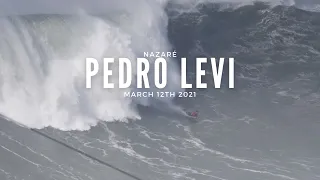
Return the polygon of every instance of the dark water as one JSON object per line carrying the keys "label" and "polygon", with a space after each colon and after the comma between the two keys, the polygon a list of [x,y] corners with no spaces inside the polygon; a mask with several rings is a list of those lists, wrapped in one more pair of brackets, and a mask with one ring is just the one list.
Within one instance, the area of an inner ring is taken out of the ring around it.
{"label": "dark water", "polygon": [[[144,179],[194,179],[199,180],[214,179],[237,180],[278,180],[282,179],[299,180],[320,180],[320,117],[319,113],[320,101],[320,13],[303,11],[296,8],[279,6],[272,8],[260,3],[253,6],[247,6],[234,10],[219,11],[219,5],[202,5],[198,12],[179,14],[168,8],[170,18],[168,30],[170,40],[179,55],[192,59],[199,56],[210,57],[235,57],[236,67],[235,89],[227,89],[227,76],[224,76],[222,89],[210,89],[199,91],[196,99],[180,99],[176,102],[186,108],[200,109],[200,122],[195,123],[177,115],[167,114],[151,108],[141,107],[142,120],[129,123],[102,123],[86,132],[63,132],[49,128],[43,129],[42,131],[68,144]],[[124,175],[73,152],[26,129],[17,126],[7,121],[0,120],[0,179],[42,180],[46,179],[63,180],[67,179],[96,180],[104,179],[121,180],[130,179]],[[193,78],[194,68],[193,61],[189,61],[189,75]],[[212,78],[209,72],[205,79],[212,88]]]}

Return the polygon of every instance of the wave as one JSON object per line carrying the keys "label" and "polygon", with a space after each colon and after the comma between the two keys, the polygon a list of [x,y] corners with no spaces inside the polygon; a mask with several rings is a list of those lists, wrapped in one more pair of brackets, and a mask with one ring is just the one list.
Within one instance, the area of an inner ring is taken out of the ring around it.
{"label": "wave", "polygon": [[[95,77],[92,89],[85,89],[85,58],[93,57],[101,61],[103,57],[127,57],[134,63],[136,58],[142,56],[143,52],[160,51],[172,51],[173,47],[169,42],[167,33],[168,17],[166,10],[168,4],[180,13],[197,9],[200,4],[209,3],[225,3],[235,8],[255,2],[250,0],[246,1],[196,1],[192,0],[184,1],[179,0],[165,1],[144,0],[134,1],[123,0],[118,2],[106,1],[96,7],[84,8],[84,5],[76,5],[73,9],[79,13],[75,15],[65,15],[67,10],[55,11],[56,15],[50,14],[40,14],[45,9],[38,6],[37,12],[29,10],[11,11],[18,15],[6,15],[0,19],[0,25],[2,32],[0,36],[0,70],[1,74],[0,81],[0,112],[22,124],[32,128],[42,128],[50,126],[62,130],[87,130],[96,125],[100,121],[124,121],[141,118],[137,110],[137,105],[152,106],[166,105],[173,106],[172,99],[140,98],[132,99],[123,97],[123,91],[136,91],[135,86],[128,89],[102,89],[102,71]],[[180,71],[174,60],[170,58],[168,68],[168,85],[166,91],[180,91]],[[284,1],[267,1],[275,6]],[[110,81],[117,82],[118,77],[114,75]],[[116,73],[117,63],[111,67]],[[290,5],[294,4],[294,0],[285,2]],[[157,91],[154,87],[148,91]],[[100,15],[89,15],[93,12]],[[96,11],[98,7],[103,9]]]}

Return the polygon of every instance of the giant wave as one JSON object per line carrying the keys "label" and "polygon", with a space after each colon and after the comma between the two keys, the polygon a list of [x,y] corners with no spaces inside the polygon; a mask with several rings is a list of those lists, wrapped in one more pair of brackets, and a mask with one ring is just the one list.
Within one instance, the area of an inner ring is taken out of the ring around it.
{"label": "giant wave", "polygon": [[[145,51],[171,51],[172,47],[168,41],[167,32],[168,20],[166,9],[168,2],[173,6],[178,14],[194,10],[200,3],[226,3],[227,7],[238,7],[255,2],[251,0],[235,1],[196,1],[192,0],[184,1],[178,0],[166,1],[144,0],[134,1],[122,0],[117,2],[111,1],[98,1],[96,7],[76,4],[68,9],[58,1],[50,7],[26,8],[16,8],[16,11],[11,10],[4,15],[0,20],[1,33],[0,38],[0,77],[1,87],[0,112],[22,124],[34,128],[41,128],[49,126],[63,130],[87,130],[96,125],[100,121],[127,121],[127,119],[141,119],[135,105],[141,104],[146,106],[164,104],[173,106],[172,99],[130,99],[122,97],[124,91],[135,91],[134,87],[125,90],[115,89],[103,89],[101,84],[102,80],[101,72],[94,80],[92,89],[85,89],[85,58],[92,57],[102,60],[103,57],[127,57],[133,60],[143,55]],[[167,91],[180,91],[179,71],[173,59],[170,59],[168,67],[168,82]],[[283,1],[270,1],[274,6]],[[112,82],[117,82],[117,76],[113,76]],[[287,1],[287,5],[293,5],[294,1]],[[150,91],[157,91],[151,87]],[[5,2],[2,7],[5,11]],[[113,68],[116,73],[116,65]]]}

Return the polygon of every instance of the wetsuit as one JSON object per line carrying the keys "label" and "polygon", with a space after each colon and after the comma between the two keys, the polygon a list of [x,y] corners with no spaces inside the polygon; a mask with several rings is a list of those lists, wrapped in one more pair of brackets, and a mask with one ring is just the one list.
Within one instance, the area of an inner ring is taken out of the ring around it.
{"label": "wetsuit", "polygon": [[191,115],[192,116],[196,117],[197,116],[197,112],[192,112]]}

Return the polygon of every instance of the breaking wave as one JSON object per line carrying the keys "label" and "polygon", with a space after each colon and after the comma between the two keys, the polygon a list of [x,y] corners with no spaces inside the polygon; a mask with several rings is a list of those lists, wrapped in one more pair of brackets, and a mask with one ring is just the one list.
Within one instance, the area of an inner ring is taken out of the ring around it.
{"label": "breaking wave", "polygon": [[[122,0],[116,2],[112,1],[102,2],[95,7],[91,6],[79,5],[73,7],[74,12],[68,11],[58,6],[52,6],[57,8],[48,12],[44,7],[37,10],[20,10],[7,12],[5,16],[0,18],[0,28],[2,32],[0,36],[0,93],[0,109],[1,113],[29,127],[36,128],[43,128],[49,126],[63,130],[87,130],[96,125],[100,121],[127,121],[127,119],[141,119],[136,107],[138,104],[146,106],[164,104],[173,106],[172,99],[162,99],[148,98],[130,99],[123,96],[123,92],[136,91],[134,86],[128,89],[103,89],[102,80],[103,75],[101,70],[93,81],[93,86],[90,90],[85,88],[85,58],[92,57],[100,61],[100,67],[102,67],[102,57],[128,57],[134,65],[136,58],[142,56],[143,52],[172,51],[173,47],[169,42],[167,33],[168,17],[165,9],[169,6],[167,1],[144,0],[134,1]],[[168,3],[178,14],[197,10],[198,5],[205,3],[223,3],[222,9],[231,7],[236,8],[253,3],[253,0],[231,1],[217,1],[173,0]],[[180,70],[174,60],[170,59],[168,63],[168,85],[166,91],[180,91]],[[294,1],[270,1],[271,5],[294,5]],[[117,82],[117,63],[112,66],[114,73],[111,81]],[[150,91],[157,91],[151,87]]]}

